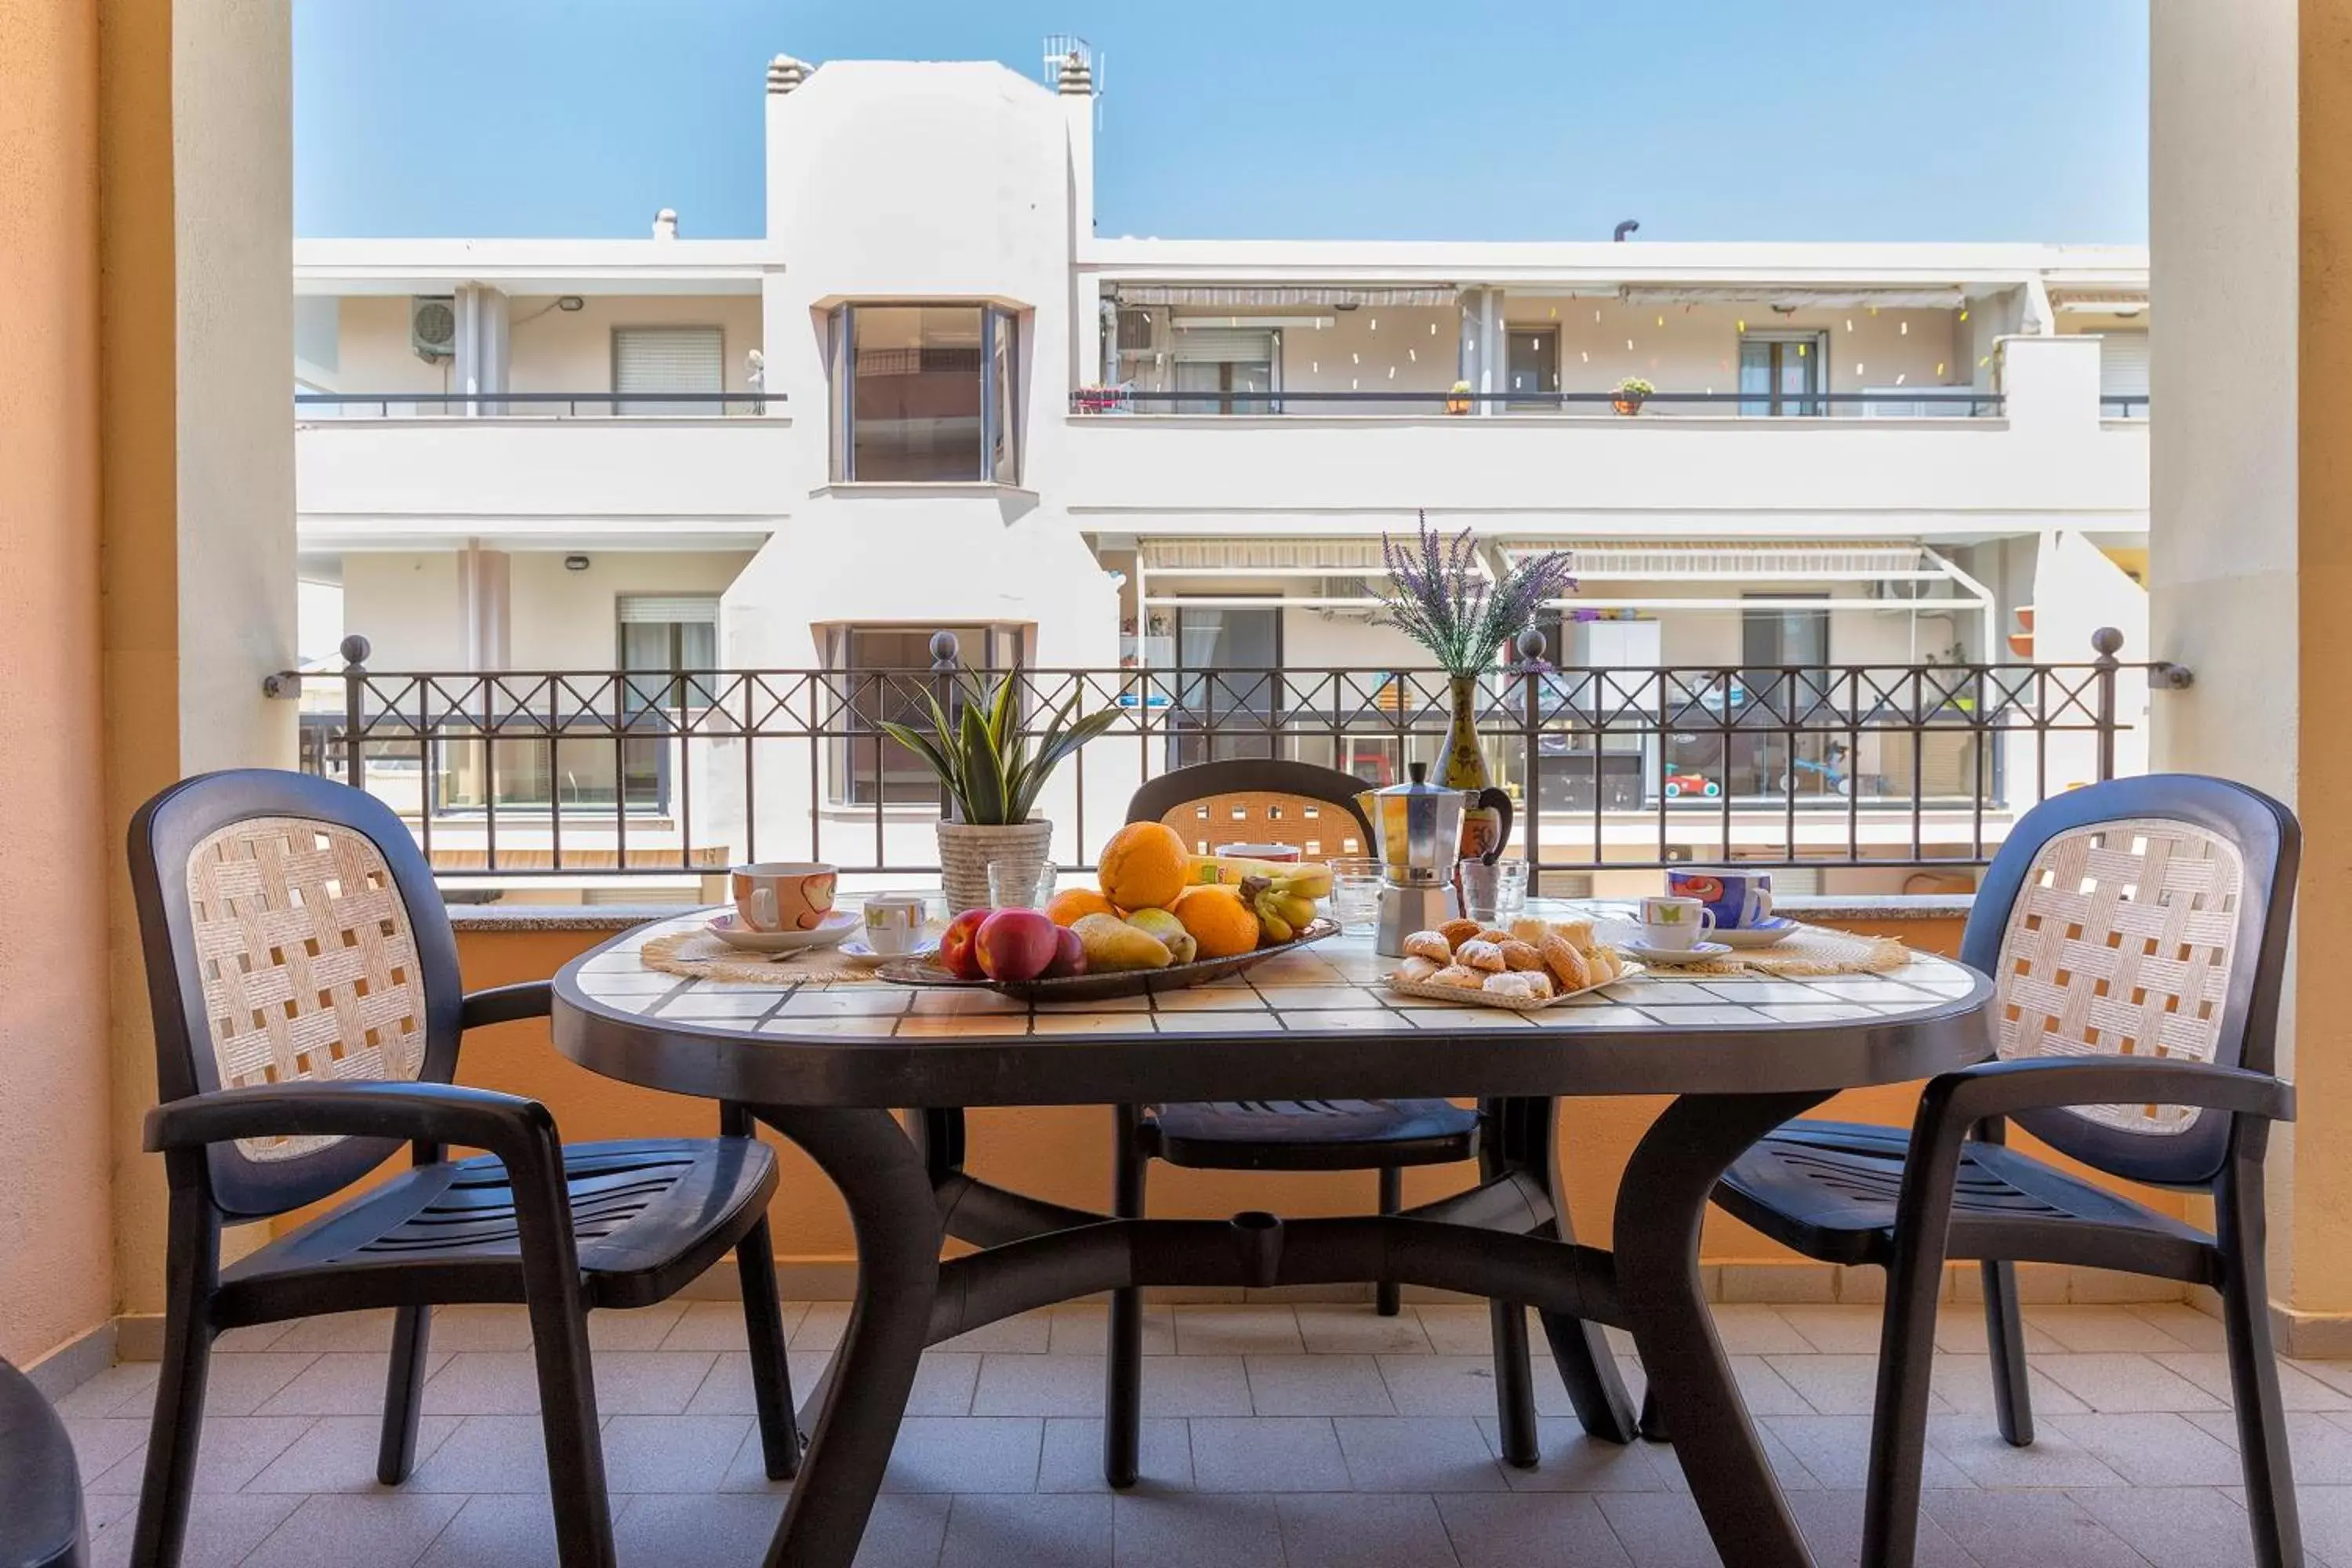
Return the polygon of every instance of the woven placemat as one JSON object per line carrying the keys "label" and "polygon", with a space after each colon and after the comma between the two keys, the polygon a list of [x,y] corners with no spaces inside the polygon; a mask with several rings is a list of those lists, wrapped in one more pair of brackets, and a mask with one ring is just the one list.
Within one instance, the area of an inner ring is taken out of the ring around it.
{"label": "woven placemat", "polygon": [[856,963],[830,946],[776,960],[738,950],[702,931],[689,931],[649,939],[640,949],[641,963],[647,968],[694,979],[774,986],[796,982],[869,982],[876,978],[871,966]]}
{"label": "woven placemat", "polygon": [[1760,973],[1794,978],[1881,973],[1898,969],[1912,962],[1913,955],[1897,937],[1860,935],[1805,925],[1787,939],[1769,948],[1741,950],[1687,963],[1664,964],[1655,957],[1644,957],[1647,966],[1671,973]]}

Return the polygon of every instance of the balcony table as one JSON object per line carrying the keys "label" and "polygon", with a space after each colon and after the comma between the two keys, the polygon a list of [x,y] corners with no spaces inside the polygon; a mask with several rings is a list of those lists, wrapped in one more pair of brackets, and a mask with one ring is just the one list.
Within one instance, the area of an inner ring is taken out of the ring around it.
{"label": "balcony table", "polygon": [[[643,968],[636,949],[700,914],[628,931],[565,965],[554,981],[553,1035],[563,1054],[601,1074],[657,1089],[740,1102],[806,1152],[839,1190],[852,1219],[860,1263],[856,1307],[814,1406],[811,1446],[767,1559],[802,1568],[846,1568],[856,1552],[924,1347],[1014,1313],[1126,1285],[1295,1285],[1388,1279],[1509,1300],[1631,1331],[1702,1515],[1726,1560],[1769,1568],[1811,1562],[1763,1452],[1711,1322],[1697,1263],[1701,1225],[1717,1176],[1759,1137],[1847,1088],[1922,1079],[1990,1056],[1989,982],[1958,963],[1925,956],[1888,975],[1813,980],[1641,976],[1533,1016],[1391,995],[1367,934],[1335,938],[1213,986],[1122,1002],[1030,1006],[990,992],[856,983],[767,989],[678,978]],[[990,1186],[962,1172],[962,1110],[971,1107],[1408,1096],[1482,1098],[1489,1110],[1489,1148],[1479,1187],[1394,1217],[1118,1221]],[[1556,1096],[1675,1096],[1630,1157],[1615,1203],[1612,1251],[1528,1234],[1546,1218]],[[978,1251],[941,1262],[947,1234],[981,1244]]]}

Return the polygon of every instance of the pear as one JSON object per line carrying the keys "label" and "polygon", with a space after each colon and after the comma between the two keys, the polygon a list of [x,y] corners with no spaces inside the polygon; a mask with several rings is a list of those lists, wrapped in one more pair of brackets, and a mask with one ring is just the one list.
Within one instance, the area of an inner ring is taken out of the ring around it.
{"label": "pear", "polygon": [[1160,942],[1169,951],[1175,964],[1192,963],[1197,956],[1198,947],[1197,941],[1172,912],[1162,909],[1148,908],[1131,911],[1127,920],[1130,926],[1144,931]]}
{"label": "pear", "polygon": [[1111,914],[1098,912],[1082,917],[1069,928],[1079,937],[1089,973],[1160,969],[1172,962],[1170,949],[1153,935]]}

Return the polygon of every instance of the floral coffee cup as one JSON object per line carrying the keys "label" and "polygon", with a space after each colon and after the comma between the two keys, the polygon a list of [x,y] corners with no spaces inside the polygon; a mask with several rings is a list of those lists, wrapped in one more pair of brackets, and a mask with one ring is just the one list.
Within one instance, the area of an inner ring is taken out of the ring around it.
{"label": "floral coffee cup", "polygon": [[738,919],[747,930],[764,933],[808,931],[819,927],[834,909],[838,872],[835,866],[820,863],[771,862],[737,866],[730,871],[730,890]]}

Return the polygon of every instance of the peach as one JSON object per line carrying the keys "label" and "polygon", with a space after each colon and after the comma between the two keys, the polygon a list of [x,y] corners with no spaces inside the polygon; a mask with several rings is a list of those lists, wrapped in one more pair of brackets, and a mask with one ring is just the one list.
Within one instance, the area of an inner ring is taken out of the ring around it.
{"label": "peach", "polygon": [[1028,981],[1043,974],[1059,952],[1058,927],[1040,910],[1023,908],[998,909],[980,924],[971,945],[979,966],[989,978],[999,982]]}
{"label": "peach", "polygon": [[1056,954],[1044,973],[1045,978],[1059,978],[1077,976],[1087,973],[1087,964],[1083,942],[1076,931],[1068,927],[1058,927]]}
{"label": "peach", "polygon": [[939,964],[961,979],[976,980],[985,978],[974,949],[974,940],[979,928],[995,910],[976,908],[958,914],[950,921],[941,937],[938,953]]}

